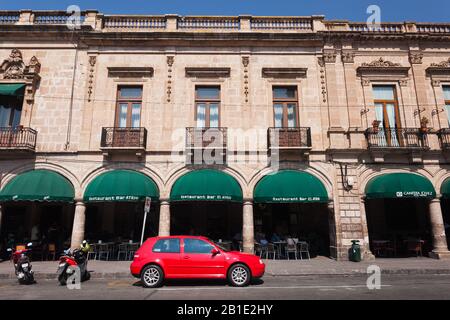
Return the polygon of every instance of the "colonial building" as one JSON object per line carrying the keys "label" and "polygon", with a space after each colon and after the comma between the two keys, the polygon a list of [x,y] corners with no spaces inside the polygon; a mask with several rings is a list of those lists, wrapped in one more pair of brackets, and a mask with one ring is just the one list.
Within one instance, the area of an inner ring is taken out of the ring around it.
{"label": "colonial building", "polygon": [[450,24],[384,23],[375,28],[364,23],[325,20],[323,16],[295,17],[136,16],[104,15],[95,11],[81,12],[81,27],[69,24],[73,19],[62,11],[0,11],[0,162],[1,238],[3,243],[32,241],[75,246],[84,238],[94,241],[139,241],[142,227],[144,198],[152,198],[145,235],[202,234],[217,240],[242,239],[244,251],[253,252],[254,240],[278,234],[307,240],[313,253],[345,260],[352,240],[360,240],[366,259],[381,256],[429,255],[436,258],[449,257],[445,228],[450,224],[450,128]]}

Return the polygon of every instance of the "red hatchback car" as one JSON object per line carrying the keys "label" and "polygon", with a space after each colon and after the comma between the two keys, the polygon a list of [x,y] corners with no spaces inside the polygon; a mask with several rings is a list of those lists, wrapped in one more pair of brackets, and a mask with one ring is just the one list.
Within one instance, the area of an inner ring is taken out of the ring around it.
{"label": "red hatchback car", "polygon": [[166,237],[157,237],[149,238],[139,249],[134,255],[134,259],[130,267],[132,275],[141,279],[142,284],[146,287],[157,287],[162,285],[164,279],[227,279],[231,285],[240,287],[248,285],[252,279],[260,278],[264,275],[265,269],[265,265],[257,255],[225,250],[205,237],[191,236],[168,236]]}

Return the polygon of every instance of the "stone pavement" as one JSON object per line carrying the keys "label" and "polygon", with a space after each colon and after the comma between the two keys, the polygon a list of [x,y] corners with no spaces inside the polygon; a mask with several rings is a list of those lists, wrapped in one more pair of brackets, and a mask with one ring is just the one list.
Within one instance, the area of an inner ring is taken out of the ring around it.
{"label": "stone pavement", "polygon": [[[346,261],[337,261],[323,257],[320,257],[309,260],[264,260],[266,264],[266,275],[275,276],[296,276],[319,275],[349,275],[366,274],[368,265],[378,265],[381,269],[382,273],[389,274],[450,274],[450,260],[436,260],[428,258],[419,258],[377,259],[373,261],[365,261],[358,263]],[[89,267],[93,278],[118,279],[131,277],[129,270],[130,261],[89,261]],[[31,263],[37,279],[52,279],[56,277],[57,261],[49,262],[35,262]],[[0,279],[9,279],[15,277],[12,264],[8,261],[0,263]]]}

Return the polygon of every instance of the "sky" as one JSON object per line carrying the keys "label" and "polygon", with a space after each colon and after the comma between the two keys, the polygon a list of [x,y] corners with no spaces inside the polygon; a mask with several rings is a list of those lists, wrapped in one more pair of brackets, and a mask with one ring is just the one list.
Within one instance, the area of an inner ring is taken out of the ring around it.
{"label": "sky", "polygon": [[0,0],[0,10],[32,9],[37,10],[65,10],[70,5],[78,5],[82,10],[89,9],[96,9],[105,14],[164,14],[173,13],[183,15],[238,15],[242,14],[261,15],[279,15],[283,16],[292,15],[296,16],[313,15],[325,15],[328,20],[338,19],[354,21],[366,21],[369,15],[366,11],[369,5],[378,5],[381,9],[381,21],[393,22],[404,21],[433,22],[450,22],[450,0],[352,0],[123,0],[119,1],[115,0],[18,0],[12,1]]}

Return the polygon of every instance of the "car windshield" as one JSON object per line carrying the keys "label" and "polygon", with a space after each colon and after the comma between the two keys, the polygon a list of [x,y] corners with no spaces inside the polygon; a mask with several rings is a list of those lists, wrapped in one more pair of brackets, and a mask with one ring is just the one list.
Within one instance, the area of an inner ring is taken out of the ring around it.
{"label": "car windshield", "polygon": [[225,252],[229,252],[231,251],[220,244],[220,243],[212,241],[211,239],[208,239],[210,242],[215,244],[215,246],[216,246],[221,250]]}

